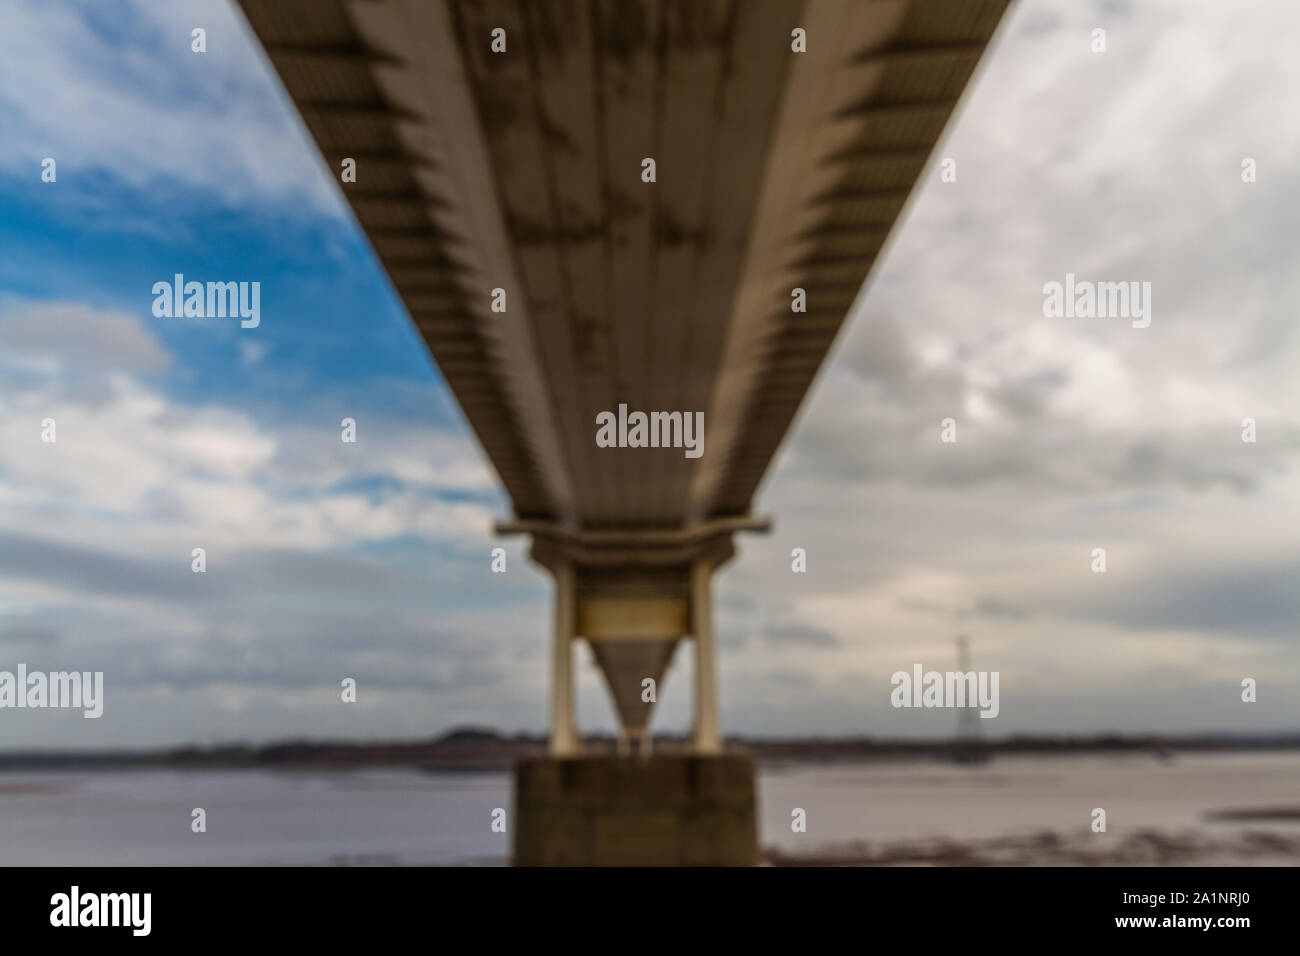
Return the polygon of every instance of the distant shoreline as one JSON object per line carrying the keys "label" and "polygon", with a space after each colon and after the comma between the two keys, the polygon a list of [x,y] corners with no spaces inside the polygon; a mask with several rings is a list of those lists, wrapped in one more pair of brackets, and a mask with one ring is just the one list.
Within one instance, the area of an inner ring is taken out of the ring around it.
{"label": "distant shoreline", "polygon": [[[160,768],[349,768],[395,766],[446,771],[508,770],[518,758],[546,753],[546,738],[539,735],[508,735],[487,729],[459,728],[429,740],[397,742],[289,741],[261,745],[231,744],[206,748],[190,747],[103,751],[0,751],[0,770]],[[762,764],[790,764],[916,760],[975,762],[994,755],[1051,756],[1097,754],[1146,754],[1162,759],[1189,752],[1251,752],[1300,750],[1300,733],[1238,735],[1205,733],[1179,736],[1106,734],[1089,736],[1021,736],[995,740],[967,741],[954,739],[904,740],[861,738],[729,738],[728,745],[749,749]],[[583,741],[588,753],[612,752],[616,746],[613,738],[597,736]],[[683,749],[688,743],[682,737],[656,738],[655,748],[664,752]]]}

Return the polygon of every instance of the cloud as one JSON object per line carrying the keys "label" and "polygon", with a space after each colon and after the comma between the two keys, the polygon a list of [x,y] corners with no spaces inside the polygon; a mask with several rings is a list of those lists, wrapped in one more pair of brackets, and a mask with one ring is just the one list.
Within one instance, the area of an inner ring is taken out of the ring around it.
{"label": "cloud", "polygon": [[241,362],[246,366],[253,366],[259,364],[265,357],[269,348],[265,343],[252,341],[245,339],[239,339],[238,344]]}
{"label": "cloud", "polygon": [[[119,744],[207,738],[213,728],[272,721],[253,736],[300,733],[304,713],[314,714],[312,726],[334,726],[343,675],[357,679],[380,722],[370,726],[377,735],[410,729],[412,694],[425,694],[423,732],[435,733],[453,713],[472,712],[483,688],[492,686],[518,702],[503,710],[521,725],[531,725],[544,706],[544,672],[518,644],[545,627],[538,573],[528,567],[520,541],[497,542],[488,535],[501,495],[468,434],[385,417],[377,411],[361,415],[356,445],[340,441],[340,429],[330,419],[304,425],[311,413],[286,423],[259,419],[246,408],[200,400],[183,401],[170,391],[174,359],[148,330],[145,320],[75,303],[19,304],[0,314],[1,365],[23,373],[8,377],[0,393],[0,655],[42,669],[104,670],[113,703],[103,725]],[[0,746],[65,744],[90,731],[59,723],[4,722]],[[506,546],[512,573],[507,577],[489,572],[491,546]],[[123,707],[151,707],[160,724],[144,729]],[[42,419],[56,419],[57,441],[41,441]],[[191,570],[191,549],[206,549],[206,572]],[[183,716],[175,713],[168,694],[196,702]],[[232,724],[231,709],[252,723]]]}
{"label": "cloud", "polygon": [[[169,190],[180,202],[212,201],[241,209],[268,203],[280,209],[340,216],[343,207],[273,73],[232,4],[210,0],[153,3],[142,0],[115,3],[110,10],[94,2],[48,4],[37,0],[18,0],[0,7],[0,62],[5,63],[5,82],[0,87],[0,123],[6,132],[4,149],[0,149],[0,168],[18,177],[38,178],[42,157],[51,156],[59,163],[59,188],[85,189],[87,204],[96,202],[86,183],[96,171],[134,190]],[[191,52],[191,29],[207,30],[207,54]]]}
{"label": "cloud", "polygon": [[140,373],[152,373],[166,369],[170,357],[155,335],[135,317],[123,312],[96,308],[77,302],[28,302],[10,304],[0,315],[0,363],[12,363],[20,356],[36,367],[55,368],[67,365],[77,366],[80,371],[116,369]]}
{"label": "cloud", "polygon": [[837,646],[841,643],[835,636],[825,629],[797,623],[770,623],[763,628],[763,637],[768,643],[776,645],[792,645],[812,648]]}
{"label": "cloud", "polygon": [[[749,540],[720,592],[760,595],[840,642],[815,654],[781,658],[783,670],[813,678],[819,691],[806,702],[775,688],[756,648],[723,640],[723,672],[750,689],[745,697],[782,702],[759,713],[740,705],[725,717],[863,732],[948,733],[881,709],[889,672],[903,661],[955,661],[954,636],[969,633],[976,658],[1004,669],[1004,709],[997,732],[1151,727],[1155,719],[1139,695],[1117,704],[1124,691],[1148,682],[1162,703],[1160,726],[1278,727],[1300,718],[1298,705],[1228,714],[1209,693],[1233,695],[1242,674],[1269,670],[1289,701],[1300,701],[1300,660],[1295,641],[1297,558],[1286,516],[1300,507],[1300,393],[1291,385],[1300,349],[1291,306],[1300,290],[1289,252],[1300,195],[1300,169],[1290,162],[1300,131],[1276,128],[1300,75],[1300,63],[1259,54],[1300,23],[1300,8],[1272,1],[1225,9],[1153,2],[1120,9],[1044,0],[1016,4],[938,154],[957,159],[956,184],[927,174],[760,495],[760,510],[777,518],[774,540]],[[1088,278],[1153,282],[1153,324],[1044,318],[1041,288],[1068,272]],[[1241,182],[1240,160],[1255,157],[1269,180]],[[787,555],[795,545],[808,551],[808,574],[790,574]],[[1108,549],[1109,573],[1092,575],[1088,556],[1097,545]],[[1255,418],[1267,441],[1241,442],[1245,417]],[[1107,28],[1108,53],[1089,52],[1091,29]],[[940,443],[940,422],[956,419],[957,443]]]}
{"label": "cloud", "polygon": [[[10,482],[0,497],[0,528],[28,529],[31,514],[41,514],[44,539],[149,555],[164,547],[185,555],[194,545],[215,549],[288,548],[325,550],[412,536],[456,548],[485,540],[498,495],[491,475],[464,434],[372,417],[360,421],[357,444],[344,443],[332,422],[273,426],[256,420],[245,411],[216,403],[186,404],[170,397],[163,382],[149,382],[137,373],[166,368],[171,360],[141,319],[67,303],[24,306],[0,315],[0,341],[7,347],[1,363],[30,370],[0,395],[0,465]],[[41,421],[54,419],[57,442],[43,442]],[[185,542],[175,541],[177,528],[185,528]]]}

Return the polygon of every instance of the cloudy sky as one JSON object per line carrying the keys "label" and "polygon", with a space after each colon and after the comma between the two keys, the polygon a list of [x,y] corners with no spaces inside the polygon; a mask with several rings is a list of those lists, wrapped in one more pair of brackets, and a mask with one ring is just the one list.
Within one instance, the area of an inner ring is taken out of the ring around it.
{"label": "cloudy sky", "polygon": [[[731,733],[918,735],[950,733],[952,714],[891,709],[889,674],[913,665],[950,669],[957,633],[971,636],[976,667],[1001,672],[1001,714],[985,733],[1294,729],[1300,721],[1300,420],[1297,240],[1300,230],[1299,6],[1287,0],[1094,2],[1026,0],[1014,6],[936,155],[957,160],[956,184],[928,170],[757,501],[778,522],[771,537],[747,539],[718,583],[722,720]],[[488,529],[509,505],[283,93],[237,14],[220,0],[106,4],[12,0],[0,13],[0,668],[104,670],[105,714],[0,710],[0,748],[115,746],[312,736],[423,737],[464,722],[539,732],[545,727],[549,584],[514,540],[495,541]],[[262,281],[262,325],[253,333],[232,322],[153,318],[151,286],[173,275]],[[1044,318],[1042,286],[1065,276],[1153,283],[1153,322]],[[666,678],[657,727],[682,730],[690,717],[688,654]],[[578,717],[589,730],[612,726],[602,686],[584,651]],[[489,573],[490,549],[507,548],[509,573]],[[358,704],[340,703],[339,680],[357,678]],[[1241,678],[1259,680],[1259,703],[1240,702]],[[189,52],[192,27],[206,27],[209,53]],[[790,573],[791,548],[808,550],[808,574]],[[339,441],[341,418],[357,419],[358,443]],[[1107,549],[1107,574],[1090,572],[1092,548]],[[958,442],[939,443],[944,417],[957,419]],[[190,572],[192,548],[206,548],[208,572]],[[57,159],[57,183],[40,182],[45,156]],[[1244,417],[1257,420],[1258,442],[1240,441]],[[41,442],[42,419],[56,419],[57,443]],[[1257,161],[1257,183],[1241,182],[1245,157]],[[1089,50],[1096,27],[1106,29],[1106,53]]]}

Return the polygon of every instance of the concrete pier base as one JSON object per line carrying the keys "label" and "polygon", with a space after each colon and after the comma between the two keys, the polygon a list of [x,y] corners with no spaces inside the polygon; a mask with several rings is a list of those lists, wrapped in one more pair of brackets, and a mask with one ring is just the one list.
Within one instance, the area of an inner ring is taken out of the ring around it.
{"label": "concrete pier base", "polygon": [[759,863],[754,764],[751,756],[741,751],[715,754],[658,754],[648,757],[603,755],[524,758],[516,765],[513,863],[525,866],[747,866]]}

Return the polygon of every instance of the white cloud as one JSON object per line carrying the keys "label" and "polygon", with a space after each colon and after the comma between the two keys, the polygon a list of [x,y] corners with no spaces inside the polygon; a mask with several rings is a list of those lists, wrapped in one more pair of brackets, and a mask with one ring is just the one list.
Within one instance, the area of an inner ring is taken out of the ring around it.
{"label": "white cloud", "polygon": [[[43,515],[39,528],[53,539],[143,555],[178,547],[176,536],[211,547],[340,549],[409,535],[457,548],[484,538],[493,513],[474,496],[491,495],[495,484],[467,435],[389,422],[363,419],[357,445],[343,443],[333,422],[271,429],[241,411],[215,404],[184,405],[133,372],[167,367],[168,356],[139,318],[73,304],[23,306],[0,314],[0,341],[6,349],[2,362],[28,371],[0,394],[0,470],[8,477],[0,504],[0,528],[31,529],[33,514]],[[382,479],[374,492],[339,490],[339,485],[365,478]],[[57,442],[43,443],[41,421],[55,419]],[[40,356],[52,362],[41,375]]]}
{"label": "white cloud", "polygon": [[[60,187],[73,187],[98,170],[138,189],[183,187],[197,203],[206,200],[239,207],[273,203],[278,207],[341,215],[343,207],[317,157],[316,151],[233,5],[212,0],[120,1],[110,8],[98,3],[47,3],[40,0],[16,0],[0,6],[0,57],[6,81],[0,85],[0,114],[6,126],[0,168],[13,175],[38,179],[43,156],[57,160]],[[198,25],[207,30],[207,54],[191,52],[190,31]]]}

